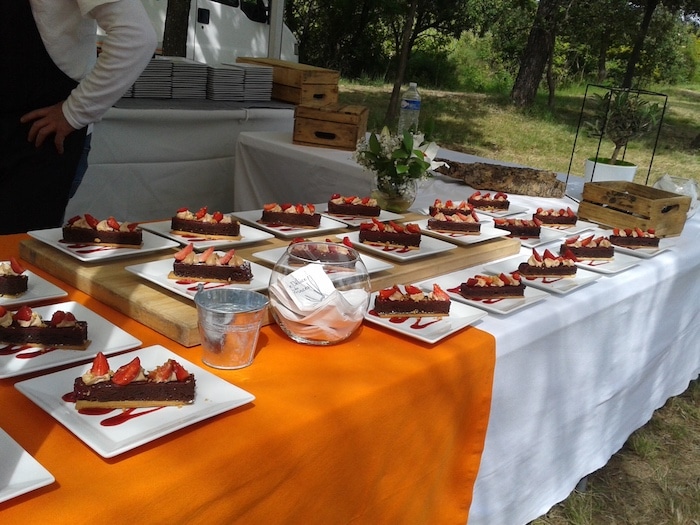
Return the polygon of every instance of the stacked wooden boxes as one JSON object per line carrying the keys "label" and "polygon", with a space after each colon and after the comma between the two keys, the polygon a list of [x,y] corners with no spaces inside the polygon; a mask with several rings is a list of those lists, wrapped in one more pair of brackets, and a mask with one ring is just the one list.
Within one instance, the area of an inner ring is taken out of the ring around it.
{"label": "stacked wooden boxes", "polygon": [[269,66],[273,67],[273,77],[272,98],[298,105],[324,106],[338,103],[338,92],[339,72],[314,66],[271,58],[238,57],[237,62],[249,63]]}
{"label": "stacked wooden boxes", "polygon": [[639,228],[643,230],[653,229],[658,237],[678,236],[682,232],[687,216],[691,201],[690,197],[630,182],[614,181],[584,183],[582,199],[578,209],[578,217],[612,228]]}
{"label": "stacked wooden boxes", "polygon": [[365,136],[368,119],[368,110],[365,106],[336,104],[327,106],[317,107],[301,105],[296,107],[293,140],[294,144],[325,147],[344,150],[355,150],[358,141]]}

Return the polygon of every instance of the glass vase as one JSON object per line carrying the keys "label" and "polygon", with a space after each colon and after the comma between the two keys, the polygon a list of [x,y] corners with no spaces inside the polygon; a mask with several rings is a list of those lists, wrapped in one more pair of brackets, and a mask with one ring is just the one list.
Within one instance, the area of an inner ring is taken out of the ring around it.
{"label": "glass vase", "polygon": [[342,244],[327,242],[304,241],[292,243],[276,263],[271,273],[268,290],[270,310],[275,321],[290,338],[297,342],[314,345],[327,345],[340,342],[351,336],[362,324],[370,299],[370,281],[367,269],[358,252],[354,249]]}
{"label": "glass vase", "polygon": [[373,185],[371,191],[371,197],[377,200],[379,207],[384,210],[399,213],[405,213],[413,204],[417,195],[418,183],[418,179],[408,179],[398,184],[377,175],[373,180]]}

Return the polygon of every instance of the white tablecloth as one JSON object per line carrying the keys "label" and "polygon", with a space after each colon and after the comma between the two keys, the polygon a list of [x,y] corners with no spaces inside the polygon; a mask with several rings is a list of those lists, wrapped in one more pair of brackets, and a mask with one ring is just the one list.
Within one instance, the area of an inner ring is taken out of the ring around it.
{"label": "white tablecloth", "polygon": [[226,212],[233,209],[234,185],[233,181],[235,149],[239,133],[243,131],[279,130],[291,132],[293,128],[293,108],[187,109],[164,108],[160,109],[126,108],[110,108],[101,121],[94,126],[88,170],[77,193],[69,202],[66,218],[88,212],[98,217],[115,216],[121,220],[142,221],[159,219],[172,215],[176,209],[184,206],[198,208],[204,205]]}
{"label": "white tablecloth", "polygon": [[[666,399],[683,392],[700,371],[700,222],[699,215],[688,222],[672,248],[621,273],[602,276],[598,281],[563,296],[552,294],[543,301],[507,316],[491,314],[476,326],[496,335],[497,355],[490,423],[470,513],[469,525],[524,524],[541,515],[569,495],[581,478],[605,465],[633,431],[645,424]],[[241,133],[236,155],[235,210],[254,209],[269,201],[325,202],[331,193],[362,194],[369,190],[369,175],[352,161],[350,152],[292,145],[290,133]],[[474,190],[456,181],[438,177],[423,183],[413,210],[422,211],[436,198],[463,200]],[[514,205],[528,208],[577,206],[576,200],[534,198],[510,195]],[[442,149],[439,155],[461,162],[486,160]],[[575,177],[569,181],[568,193],[580,195],[582,179]],[[458,272],[466,278],[483,267],[475,267]]]}

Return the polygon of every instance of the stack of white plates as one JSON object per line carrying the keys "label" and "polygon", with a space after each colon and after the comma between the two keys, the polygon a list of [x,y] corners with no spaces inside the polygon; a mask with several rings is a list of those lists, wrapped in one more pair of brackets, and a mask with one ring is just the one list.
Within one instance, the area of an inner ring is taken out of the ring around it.
{"label": "stack of white plates", "polygon": [[199,62],[182,57],[168,57],[172,64],[172,98],[177,99],[206,99],[207,77],[207,65]]}
{"label": "stack of white plates", "polygon": [[237,66],[242,68],[245,72],[245,80],[244,99],[247,101],[267,101],[271,100],[273,81],[273,68],[269,66],[254,64],[242,63],[238,63]]}
{"label": "stack of white plates", "polygon": [[221,65],[216,67],[208,66],[208,70],[206,90],[206,98],[211,100],[228,101],[244,101],[244,88],[245,74],[243,69],[232,65]]}
{"label": "stack of white plates", "polygon": [[133,96],[136,98],[171,98],[172,94],[172,63],[166,59],[157,57],[151,60],[133,86]]}

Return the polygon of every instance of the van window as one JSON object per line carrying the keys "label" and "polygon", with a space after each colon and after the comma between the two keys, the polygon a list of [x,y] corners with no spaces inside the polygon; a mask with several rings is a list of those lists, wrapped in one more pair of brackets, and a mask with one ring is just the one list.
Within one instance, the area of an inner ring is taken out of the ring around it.
{"label": "van window", "polygon": [[240,2],[238,1],[240,0],[211,0],[214,2],[233,7],[239,7]]}
{"label": "van window", "polygon": [[261,0],[242,0],[241,8],[248,18],[253,21],[263,23],[268,23],[268,12],[266,4]]}

